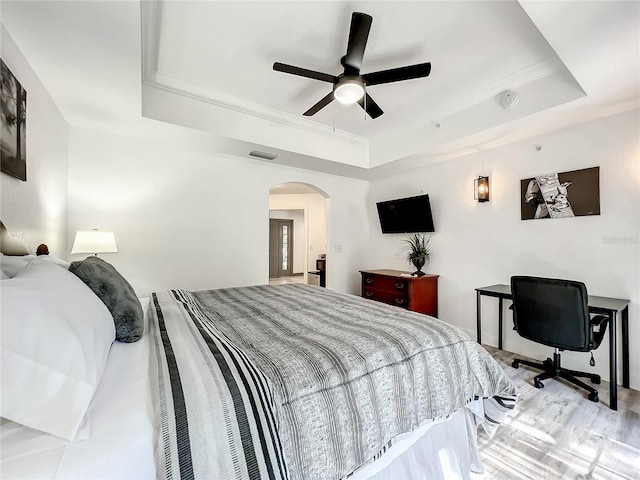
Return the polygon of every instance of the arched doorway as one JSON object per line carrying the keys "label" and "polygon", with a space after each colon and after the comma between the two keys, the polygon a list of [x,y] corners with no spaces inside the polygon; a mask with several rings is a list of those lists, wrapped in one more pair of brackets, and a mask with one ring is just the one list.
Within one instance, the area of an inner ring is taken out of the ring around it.
{"label": "arched doorway", "polygon": [[316,262],[320,259],[326,260],[327,251],[329,243],[329,208],[328,195],[316,186],[299,182],[289,182],[272,187],[269,192],[269,280],[269,284],[288,283],[322,283],[326,286],[327,281],[326,268],[322,276],[313,274],[323,262]]}

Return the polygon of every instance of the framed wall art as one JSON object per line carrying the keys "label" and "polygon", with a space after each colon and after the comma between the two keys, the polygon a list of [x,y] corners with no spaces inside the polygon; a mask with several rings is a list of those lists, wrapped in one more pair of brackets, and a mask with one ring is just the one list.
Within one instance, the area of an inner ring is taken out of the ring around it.
{"label": "framed wall art", "polygon": [[599,167],[547,174],[521,180],[521,220],[552,218],[561,218],[590,215],[600,215]]}
{"label": "framed wall art", "polygon": [[21,180],[26,181],[26,101],[27,93],[3,61],[0,61],[0,170]]}

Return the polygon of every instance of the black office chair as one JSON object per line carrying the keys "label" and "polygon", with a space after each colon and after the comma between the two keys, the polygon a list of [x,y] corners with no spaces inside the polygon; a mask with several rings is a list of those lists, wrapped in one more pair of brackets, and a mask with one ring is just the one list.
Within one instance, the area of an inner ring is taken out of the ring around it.
{"label": "black office chair", "polygon": [[[559,352],[564,350],[590,352],[599,346],[605,333],[608,317],[601,315],[590,317],[588,307],[588,297],[585,284],[575,281],[524,276],[514,276],[510,279],[513,298],[513,312],[515,328],[519,335],[535,342],[554,347],[554,359],[547,358],[542,364],[516,358],[512,363],[513,368],[518,368],[521,363],[545,371],[534,378],[535,388],[543,388],[542,380],[559,376],[589,392],[588,399],[594,402],[598,402],[598,391],[575,377],[586,377],[596,384],[600,384],[600,375],[561,368],[561,357]],[[596,365],[591,354],[591,366]]]}

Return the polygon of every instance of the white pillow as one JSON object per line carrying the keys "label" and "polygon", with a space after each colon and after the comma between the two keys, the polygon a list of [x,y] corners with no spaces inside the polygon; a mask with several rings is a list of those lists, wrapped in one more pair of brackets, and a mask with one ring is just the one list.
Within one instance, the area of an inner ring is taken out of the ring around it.
{"label": "white pillow", "polygon": [[0,253],[0,268],[7,277],[12,278],[27,267],[34,262],[55,264],[68,270],[70,263],[58,258],[50,255],[46,255],[36,256],[31,254],[22,256],[9,256]]}
{"label": "white pillow", "polygon": [[10,279],[26,268],[29,262],[37,258],[35,255],[13,256],[5,255],[0,253],[0,268]]}
{"label": "white pillow", "polygon": [[40,255],[30,260],[29,265],[35,262],[55,264],[65,269],[69,270],[70,263],[66,261],[51,255]]}
{"label": "white pillow", "polygon": [[35,429],[70,440],[74,440],[103,374],[111,345],[115,337],[115,329],[112,316],[104,304],[83,282],[70,272],[53,264],[35,262],[13,278],[1,281],[1,300],[2,314],[0,350],[1,354],[1,391],[0,416]]}

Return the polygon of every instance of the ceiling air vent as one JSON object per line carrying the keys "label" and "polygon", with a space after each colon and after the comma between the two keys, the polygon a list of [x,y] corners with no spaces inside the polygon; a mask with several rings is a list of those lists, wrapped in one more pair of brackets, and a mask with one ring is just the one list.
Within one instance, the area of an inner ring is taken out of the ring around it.
{"label": "ceiling air vent", "polygon": [[249,153],[249,155],[255,157],[268,160],[273,160],[279,156],[280,155],[276,154],[254,150]]}

